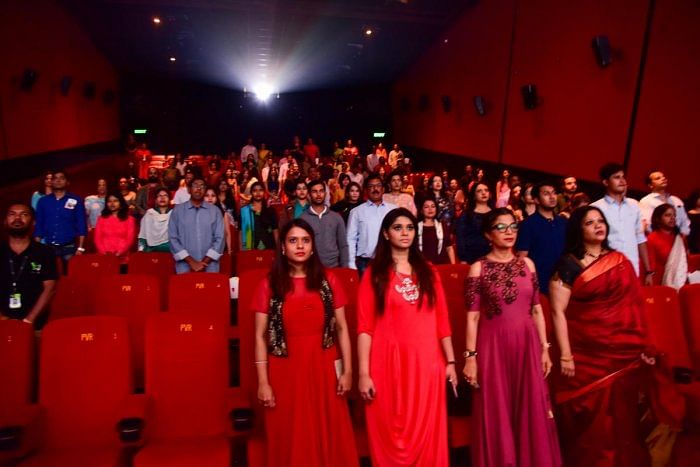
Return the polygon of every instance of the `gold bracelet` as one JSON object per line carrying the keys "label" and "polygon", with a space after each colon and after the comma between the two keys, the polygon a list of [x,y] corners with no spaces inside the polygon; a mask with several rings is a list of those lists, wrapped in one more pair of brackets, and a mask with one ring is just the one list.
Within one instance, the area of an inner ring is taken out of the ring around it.
{"label": "gold bracelet", "polygon": [[573,362],[574,360],[574,356],[572,355],[568,357],[560,357],[560,361],[563,362]]}
{"label": "gold bracelet", "polygon": [[268,360],[263,360],[259,361],[257,361],[253,362],[257,365],[258,364],[267,364],[268,362]]}

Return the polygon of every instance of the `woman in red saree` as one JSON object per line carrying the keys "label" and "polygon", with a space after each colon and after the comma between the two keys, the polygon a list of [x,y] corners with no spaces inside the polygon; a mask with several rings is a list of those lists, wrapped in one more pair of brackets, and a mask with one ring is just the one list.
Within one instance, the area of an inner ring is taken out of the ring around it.
{"label": "woman in red saree", "polygon": [[623,254],[611,250],[607,243],[608,225],[602,211],[588,205],[573,212],[569,222],[566,248],[550,283],[550,297],[554,327],[560,351],[561,374],[556,385],[555,400],[558,406],[558,415],[562,452],[567,466],[646,466],[650,461],[640,432],[639,393],[643,387],[645,363],[653,364],[653,360],[643,354],[646,344],[646,334],[640,285],[632,265]]}

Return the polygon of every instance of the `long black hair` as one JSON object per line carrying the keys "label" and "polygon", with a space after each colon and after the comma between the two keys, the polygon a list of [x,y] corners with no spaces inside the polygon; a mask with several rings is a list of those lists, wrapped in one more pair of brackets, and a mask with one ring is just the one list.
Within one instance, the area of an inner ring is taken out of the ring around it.
{"label": "long black hair", "polygon": [[420,289],[419,308],[422,304],[423,298],[427,296],[429,305],[433,306],[436,300],[435,281],[433,270],[418,248],[417,223],[416,217],[408,210],[404,208],[396,208],[386,214],[381,225],[374,257],[371,264],[371,281],[375,296],[377,315],[383,315],[385,305],[385,293],[389,280],[390,273],[394,264],[390,242],[385,235],[398,217],[407,217],[413,225],[416,235],[409,249],[409,261],[417,278],[417,284]]}
{"label": "long black hair", "polygon": [[583,240],[583,234],[582,230],[584,217],[591,211],[597,211],[602,217],[606,227],[606,236],[601,246],[606,250],[612,250],[609,245],[608,238],[610,230],[609,225],[603,212],[598,208],[594,206],[588,205],[576,209],[572,212],[567,225],[565,253],[571,254],[578,259],[582,259],[585,254],[585,248]]}
{"label": "long black hair", "polygon": [[[672,204],[664,203],[655,208],[652,214],[651,219],[651,227],[653,231],[660,230],[661,221],[663,216],[668,209],[673,209],[675,213],[675,208]],[[681,232],[677,224],[672,231],[676,235]]]}
{"label": "long black hair", "polygon": [[102,211],[101,216],[107,218],[112,214],[108,207],[108,202],[110,197],[115,197],[119,201],[120,205],[119,209],[117,212],[117,217],[122,221],[126,221],[129,216],[129,207],[127,203],[124,198],[119,191],[109,191],[105,197],[105,206]]}
{"label": "long black hair", "polygon": [[493,208],[492,204],[493,198],[491,195],[491,191],[487,183],[483,181],[474,183],[468,193],[467,204],[465,214],[468,214],[469,216],[473,215],[475,209],[477,204],[476,201],[476,192],[479,186],[482,185],[489,189],[489,200],[486,204],[491,208]]}
{"label": "long black hair", "polygon": [[306,287],[310,290],[320,290],[322,282],[326,278],[324,268],[319,258],[317,251],[313,228],[303,219],[298,218],[288,221],[281,230],[279,237],[280,241],[277,247],[276,256],[269,274],[270,285],[273,297],[283,300],[287,293],[292,290],[292,280],[290,276],[290,269],[289,262],[286,256],[282,253],[287,236],[291,229],[295,227],[300,228],[310,235],[312,246],[312,254],[306,264]]}

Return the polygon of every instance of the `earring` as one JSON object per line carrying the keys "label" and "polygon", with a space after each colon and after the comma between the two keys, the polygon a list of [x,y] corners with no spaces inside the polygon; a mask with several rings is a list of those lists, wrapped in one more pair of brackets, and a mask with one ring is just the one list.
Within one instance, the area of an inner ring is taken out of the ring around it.
{"label": "earring", "polygon": [[284,256],[286,253],[284,247],[281,251],[281,252]]}

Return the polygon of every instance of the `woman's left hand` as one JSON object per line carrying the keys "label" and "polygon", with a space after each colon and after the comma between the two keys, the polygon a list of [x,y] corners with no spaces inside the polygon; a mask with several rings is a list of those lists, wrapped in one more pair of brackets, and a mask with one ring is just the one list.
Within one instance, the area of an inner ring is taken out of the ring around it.
{"label": "woman's left hand", "polygon": [[550,358],[548,349],[543,349],[542,353],[542,357],[541,359],[544,378],[547,378],[551,371],[552,367],[552,363],[551,358]]}
{"label": "woman's left hand", "polygon": [[446,377],[448,381],[449,382],[455,387],[457,386],[458,382],[455,364],[448,364],[446,367]]}
{"label": "woman's left hand", "polygon": [[342,396],[346,394],[351,388],[352,384],[352,373],[343,373],[338,380],[337,391],[337,396]]}
{"label": "woman's left hand", "polygon": [[656,364],[656,358],[653,356],[649,356],[642,352],[640,356],[643,362],[647,364],[648,365],[652,366]]}

